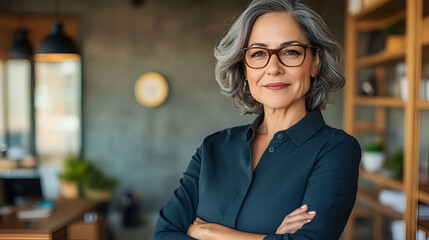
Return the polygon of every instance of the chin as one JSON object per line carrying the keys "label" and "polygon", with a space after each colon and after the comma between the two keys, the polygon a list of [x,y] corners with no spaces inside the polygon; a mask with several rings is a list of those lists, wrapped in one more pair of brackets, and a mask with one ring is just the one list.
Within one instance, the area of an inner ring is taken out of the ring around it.
{"label": "chin", "polygon": [[263,104],[265,108],[276,109],[287,109],[290,105],[290,103],[287,103],[283,102],[281,103],[271,103]]}
{"label": "chin", "polygon": [[264,106],[264,108],[275,109],[287,109],[291,107],[294,107],[295,109],[301,105],[302,105],[302,108],[305,109],[305,101],[296,101],[289,99],[273,99],[271,100],[263,101],[262,103]]}

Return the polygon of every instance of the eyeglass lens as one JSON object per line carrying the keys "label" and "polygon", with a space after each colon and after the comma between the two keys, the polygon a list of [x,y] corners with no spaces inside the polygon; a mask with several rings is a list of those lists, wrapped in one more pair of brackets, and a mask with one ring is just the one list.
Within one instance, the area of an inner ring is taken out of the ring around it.
{"label": "eyeglass lens", "polygon": [[[305,50],[304,46],[298,45],[289,45],[291,46],[286,46],[275,50],[271,50],[272,54],[276,54],[281,63],[287,66],[292,67],[301,65],[303,63],[305,56]],[[249,67],[256,68],[261,68],[266,66],[270,58],[270,50],[262,48],[254,47],[256,48],[251,48],[247,49],[245,56],[245,60]]]}

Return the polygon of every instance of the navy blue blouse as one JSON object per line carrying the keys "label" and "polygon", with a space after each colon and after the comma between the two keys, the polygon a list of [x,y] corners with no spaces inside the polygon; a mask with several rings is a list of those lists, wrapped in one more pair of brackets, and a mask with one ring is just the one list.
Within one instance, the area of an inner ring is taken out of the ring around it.
{"label": "navy blue blouse", "polygon": [[[331,240],[339,238],[345,226],[356,199],[361,151],[358,142],[344,131],[332,128],[326,125],[319,109],[311,112],[289,129],[276,132],[253,172],[251,166],[251,143],[255,135],[256,129],[263,119],[263,115],[259,116],[252,125],[241,126],[223,130],[207,137],[194,155],[180,182],[180,186],[174,193],[173,197],[160,211],[157,223],[151,239],[167,239],[171,240],[194,239],[186,235],[187,230],[197,216],[210,223],[217,223],[238,230],[267,235],[266,240],[306,239]],[[284,217],[304,204],[309,204],[309,209],[318,212],[313,220],[295,233],[280,235],[274,234]]]}

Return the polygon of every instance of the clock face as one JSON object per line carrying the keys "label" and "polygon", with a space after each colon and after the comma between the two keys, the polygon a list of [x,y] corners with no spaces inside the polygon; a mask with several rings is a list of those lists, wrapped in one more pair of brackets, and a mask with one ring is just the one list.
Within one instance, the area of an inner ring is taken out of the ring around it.
{"label": "clock face", "polygon": [[137,101],[143,106],[152,108],[161,105],[167,98],[169,90],[167,82],[163,76],[157,73],[153,72],[149,72],[139,77],[135,84],[134,89],[134,93]]}

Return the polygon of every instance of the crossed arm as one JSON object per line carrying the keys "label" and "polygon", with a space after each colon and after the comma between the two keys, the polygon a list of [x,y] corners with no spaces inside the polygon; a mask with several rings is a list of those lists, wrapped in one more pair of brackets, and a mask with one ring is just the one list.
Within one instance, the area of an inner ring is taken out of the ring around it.
{"label": "crossed arm", "polygon": [[[358,144],[350,139],[346,141],[335,141],[331,146],[328,142],[323,148],[327,148],[319,157],[311,175],[308,180],[303,203],[307,203],[303,209],[299,208],[286,216],[275,233],[264,235],[242,232],[217,224],[206,222],[196,216],[196,209],[198,205],[198,187],[201,164],[201,152],[200,148],[193,158],[180,183],[180,187],[176,190],[172,199],[162,209],[151,240],[165,239],[169,240],[214,239],[239,239],[250,240],[254,239],[275,240],[304,240],[314,239],[325,240],[338,239],[342,232],[352,209],[356,198],[358,173],[361,152]],[[308,212],[308,206],[318,214]],[[332,151],[332,149],[341,149],[341,151]]]}
{"label": "crossed arm", "polygon": [[[217,224],[212,223],[208,223],[203,220],[197,217],[196,219],[190,226],[187,232],[187,235],[200,240],[235,240],[239,239],[252,240],[262,240],[266,235],[251,233],[244,232],[236,230]],[[305,204],[288,215],[284,219],[280,226],[277,229],[276,234],[294,233],[301,228],[304,224],[308,223],[315,217],[316,213],[315,211],[308,211],[308,206],[309,205]]]}

